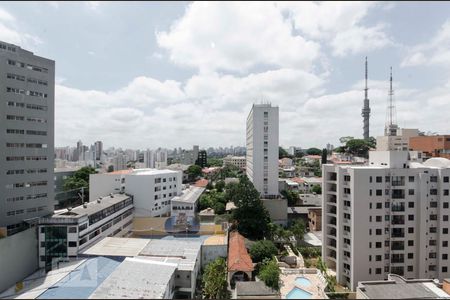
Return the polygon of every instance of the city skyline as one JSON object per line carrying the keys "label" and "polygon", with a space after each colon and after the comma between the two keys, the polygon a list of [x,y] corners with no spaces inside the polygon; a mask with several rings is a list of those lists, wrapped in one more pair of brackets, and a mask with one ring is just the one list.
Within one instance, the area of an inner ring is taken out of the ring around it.
{"label": "city skyline", "polygon": [[[414,127],[424,131],[446,133],[447,117],[433,112],[449,110],[450,105],[446,98],[450,58],[445,50],[450,41],[450,6],[443,3],[431,3],[425,7],[418,3],[347,3],[336,6],[332,3],[259,3],[255,4],[179,3],[168,6],[157,3],[47,3],[1,3],[0,8],[0,40],[16,44],[41,56],[50,57],[56,61],[55,121],[55,147],[73,145],[80,139],[89,145],[100,139],[108,146],[143,149],[152,145],[170,148],[179,147],[188,148],[194,144],[217,147],[224,144],[245,145],[245,117],[252,104],[267,100],[280,107],[280,146],[323,147],[328,143],[339,145],[339,136],[362,138],[360,113],[364,91],[364,57],[368,56],[370,63],[369,92],[372,112],[370,120],[371,136],[383,135],[389,84],[389,66],[393,66],[395,77],[394,87],[399,126],[403,128]],[[257,17],[248,18],[251,12],[273,21],[269,27]],[[76,20],[83,25],[79,30],[63,24],[72,24]],[[26,18],[37,11],[42,12],[42,18]],[[239,28],[239,37],[234,34],[234,27]],[[129,57],[123,56],[124,51],[132,51]],[[229,18],[235,19],[233,26],[229,26]],[[124,22],[116,22],[120,14]]]}

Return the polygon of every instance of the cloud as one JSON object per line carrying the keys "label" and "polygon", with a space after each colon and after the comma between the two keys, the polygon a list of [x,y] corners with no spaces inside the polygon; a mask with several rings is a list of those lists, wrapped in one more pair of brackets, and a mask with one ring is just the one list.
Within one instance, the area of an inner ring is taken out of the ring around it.
{"label": "cloud", "polygon": [[243,73],[257,66],[269,66],[273,68],[285,67],[309,70],[312,64],[319,56],[320,47],[318,43],[306,40],[302,36],[293,34],[291,23],[283,17],[279,8],[273,3],[241,3],[229,2],[225,3],[205,2],[194,2],[188,6],[183,17],[175,22],[168,31],[157,32],[157,41],[159,46],[167,50],[171,61],[179,65],[197,68],[202,72],[219,70],[239,72]]}
{"label": "cloud", "polygon": [[38,37],[22,31],[18,28],[17,22],[15,17],[4,9],[0,8],[0,40],[13,44],[20,46],[29,50],[34,50],[36,46],[43,43],[41,39]]}
{"label": "cloud", "polygon": [[450,66],[450,54],[449,50],[450,46],[450,19],[445,21],[436,34],[432,37],[430,41],[425,43],[416,45],[411,49],[401,63],[401,67],[408,67],[424,65],[437,65]]}
{"label": "cloud", "polygon": [[327,43],[332,49],[333,56],[344,56],[350,54],[355,54],[382,48],[393,44],[393,42],[384,31],[386,25],[380,23],[370,27],[362,24],[369,11],[379,4],[375,2],[334,2],[280,2],[279,5],[283,11],[288,12],[294,23],[295,28],[301,31],[306,37]]}

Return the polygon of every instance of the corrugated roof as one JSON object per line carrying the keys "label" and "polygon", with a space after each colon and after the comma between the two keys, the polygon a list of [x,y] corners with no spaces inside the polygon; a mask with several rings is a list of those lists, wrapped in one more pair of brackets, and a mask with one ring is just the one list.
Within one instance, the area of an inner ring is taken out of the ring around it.
{"label": "corrugated roof", "polygon": [[253,263],[249,255],[245,246],[245,238],[236,231],[230,233],[229,245],[228,264],[227,262],[228,271],[240,271],[249,272],[254,270]]}
{"label": "corrugated roof", "polygon": [[142,299],[163,299],[170,280],[174,275],[176,268],[176,264],[162,263],[153,262],[148,260],[136,258],[127,258],[115,270],[95,291],[89,299],[117,299],[121,298]]}

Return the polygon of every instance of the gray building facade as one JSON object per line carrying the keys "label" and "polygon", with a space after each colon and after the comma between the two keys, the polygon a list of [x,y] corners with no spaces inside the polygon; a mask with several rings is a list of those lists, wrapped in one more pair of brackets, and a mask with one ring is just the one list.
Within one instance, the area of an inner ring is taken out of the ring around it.
{"label": "gray building facade", "polygon": [[0,233],[10,235],[21,231],[25,226],[23,221],[35,219],[53,212],[54,193],[53,188],[54,142],[54,93],[55,61],[38,56],[17,46],[0,41],[0,102],[1,107],[0,112],[0,169],[3,173],[0,177]]}

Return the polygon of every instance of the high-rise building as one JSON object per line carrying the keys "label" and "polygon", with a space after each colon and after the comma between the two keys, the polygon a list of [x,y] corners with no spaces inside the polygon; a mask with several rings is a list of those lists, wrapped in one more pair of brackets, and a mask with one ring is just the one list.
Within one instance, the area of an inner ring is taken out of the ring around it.
{"label": "high-rise building", "polygon": [[102,156],[103,148],[103,143],[100,141],[96,141],[94,147],[95,145],[95,160],[101,160]]}
{"label": "high-rise building", "polygon": [[323,211],[322,215],[323,233],[323,242],[322,257],[328,267],[336,271],[337,281],[355,290],[359,281],[381,280],[386,279],[389,273],[397,274],[409,278],[436,278],[440,280],[449,277],[450,261],[448,257],[450,236],[449,232],[450,196],[450,161],[443,158],[432,158],[422,163],[411,158],[418,154],[411,151],[369,151],[369,166],[335,165],[323,164]]}
{"label": "high-rise building", "polygon": [[205,168],[207,165],[207,154],[205,150],[202,150],[198,152],[198,157],[195,163],[197,165],[203,168]]}
{"label": "high-rise building", "polygon": [[83,155],[83,153],[84,149],[83,144],[81,140],[80,140],[77,142],[76,153],[74,157],[74,160],[77,161],[84,160]]}
{"label": "high-rise building", "polygon": [[0,42],[0,98],[2,102],[0,112],[0,169],[3,173],[0,177],[0,230],[9,235],[17,232],[25,227],[24,220],[31,220],[53,212],[54,196],[53,185],[54,141],[54,95],[55,61],[35,55],[31,52],[11,44]]}
{"label": "high-rise building", "polygon": [[115,171],[123,170],[127,169],[127,162],[129,161],[129,157],[127,155],[120,153],[115,157],[114,157],[112,161],[114,170]]}
{"label": "high-rise building", "polygon": [[270,106],[272,104],[254,104],[247,118],[246,143],[247,148],[246,155],[246,166],[247,176],[264,198],[273,198],[278,196],[278,167],[279,145],[279,108]]}

